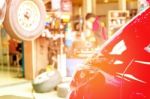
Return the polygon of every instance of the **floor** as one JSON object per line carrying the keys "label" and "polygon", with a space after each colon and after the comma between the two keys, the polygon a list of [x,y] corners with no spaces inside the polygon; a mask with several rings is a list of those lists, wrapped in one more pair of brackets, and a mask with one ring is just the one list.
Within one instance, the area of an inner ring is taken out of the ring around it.
{"label": "floor", "polygon": [[8,99],[12,99],[14,97],[21,97],[19,98],[15,98],[18,99],[27,99],[25,98],[30,99],[63,99],[65,98],[60,98],[57,96],[57,92],[55,91],[54,91],[47,93],[39,94],[41,93],[36,93],[32,90],[32,86],[30,82],[27,83],[19,84],[11,86],[0,88],[0,99],[6,99],[4,98]]}
{"label": "floor", "polygon": [[17,73],[16,72],[12,72],[5,70],[4,71],[0,70],[0,87],[5,87],[6,86],[15,84],[20,83],[26,82],[26,80],[22,78],[18,78],[17,75]]}
{"label": "floor", "polygon": [[0,71],[0,99],[63,99],[65,98],[61,98],[57,96],[57,92],[56,91],[52,91],[48,93],[42,93],[44,94],[38,93],[36,93],[33,91],[31,81],[28,81],[22,78],[18,78],[17,79],[16,74],[15,72],[5,71]]}

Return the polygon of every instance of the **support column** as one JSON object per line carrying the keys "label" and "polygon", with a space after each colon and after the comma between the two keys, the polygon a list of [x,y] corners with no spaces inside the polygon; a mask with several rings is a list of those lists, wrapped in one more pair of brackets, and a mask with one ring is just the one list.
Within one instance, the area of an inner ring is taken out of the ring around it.
{"label": "support column", "polygon": [[92,13],[96,14],[96,0],[92,0]]}
{"label": "support column", "polygon": [[82,7],[83,11],[83,16],[85,16],[87,12],[88,13],[94,13],[95,15],[96,11],[96,0],[83,0],[83,4],[82,2],[83,6],[83,9]]}
{"label": "support column", "polygon": [[79,7],[79,14],[81,17],[82,13],[82,7]]}
{"label": "support column", "polygon": [[24,66],[25,70],[25,78],[29,80],[31,80],[35,77],[36,63],[36,56],[35,52],[36,54],[35,44],[36,46],[35,41],[24,41],[24,61],[25,65],[24,63],[25,67]]}
{"label": "support column", "polygon": [[78,15],[82,15],[82,8],[79,6],[74,6],[73,9],[73,14],[72,12],[73,16]]}
{"label": "support column", "polygon": [[119,6],[119,10],[126,10],[126,4],[127,4],[126,0],[119,0],[118,3]]}

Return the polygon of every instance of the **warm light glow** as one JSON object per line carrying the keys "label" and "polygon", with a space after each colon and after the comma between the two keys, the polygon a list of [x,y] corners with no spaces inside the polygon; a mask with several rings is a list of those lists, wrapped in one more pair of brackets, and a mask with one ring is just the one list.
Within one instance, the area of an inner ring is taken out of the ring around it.
{"label": "warm light glow", "polygon": [[4,7],[5,1],[6,0],[1,0],[0,6],[0,10],[1,9]]}
{"label": "warm light glow", "polygon": [[104,3],[108,3],[108,0],[104,0]]}

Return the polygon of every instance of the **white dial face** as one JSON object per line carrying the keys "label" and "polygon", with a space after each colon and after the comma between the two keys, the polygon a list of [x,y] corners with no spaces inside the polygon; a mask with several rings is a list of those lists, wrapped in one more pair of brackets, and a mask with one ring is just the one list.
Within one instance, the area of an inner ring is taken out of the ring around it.
{"label": "white dial face", "polygon": [[0,0],[0,11],[4,6],[6,1],[4,0]]}
{"label": "white dial face", "polygon": [[[32,1],[31,1],[25,0],[27,1],[23,1],[20,5],[18,9],[17,14],[18,21],[21,27],[25,30],[31,32],[29,31],[34,31],[38,26],[40,22],[40,16],[41,18],[40,13],[40,12],[37,5]],[[27,35],[29,34],[24,34]]]}

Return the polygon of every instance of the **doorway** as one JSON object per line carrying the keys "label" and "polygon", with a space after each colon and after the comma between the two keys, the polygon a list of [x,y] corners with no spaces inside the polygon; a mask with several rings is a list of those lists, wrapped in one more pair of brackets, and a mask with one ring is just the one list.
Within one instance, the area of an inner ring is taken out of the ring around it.
{"label": "doorway", "polygon": [[20,82],[19,78],[20,79],[23,79],[20,81],[24,80],[24,59],[23,42],[21,41],[16,40],[12,38],[8,35],[3,27],[0,27],[0,79],[1,77],[0,82],[3,82],[0,85],[0,86],[5,85],[11,84],[13,83]]}

